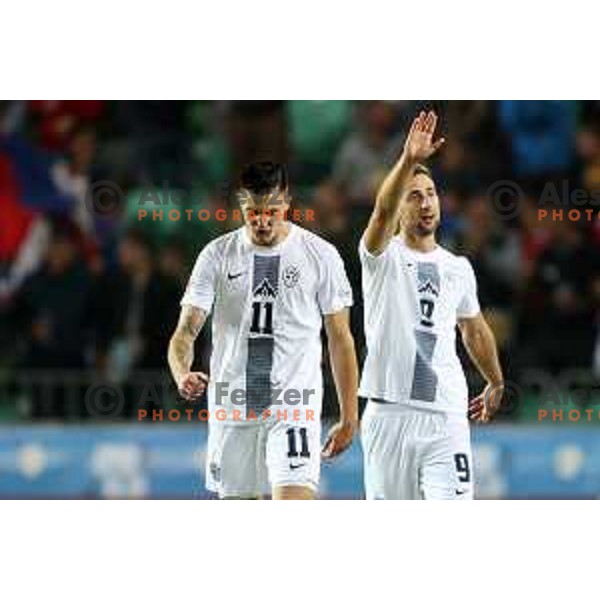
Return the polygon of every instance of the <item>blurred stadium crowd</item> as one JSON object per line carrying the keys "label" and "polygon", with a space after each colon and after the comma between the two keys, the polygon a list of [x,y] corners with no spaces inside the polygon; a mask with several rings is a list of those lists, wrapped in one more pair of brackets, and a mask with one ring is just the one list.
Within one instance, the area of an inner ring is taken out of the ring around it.
{"label": "blurred stadium crowd", "polygon": [[[555,185],[568,209],[572,190],[600,191],[600,102],[534,101],[437,101],[217,101],[213,102],[95,101],[12,101],[0,105],[0,419],[89,419],[79,393],[69,396],[67,387],[83,390],[92,378],[107,377],[124,385],[146,372],[166,374],[166,347],[178,315],[179,301],[195,256],[207,241],[240,223],[193,220],[138,220],[141,193],[151,187],[164,202],[167,188],[189,191],[183,205],[170,203],[165,208],[231,207],[229,191],[242,164],[264,158],[289,164],[293,206],[313,208],[316,221],[304,223],[337,245],[343,257],[357,298],[352,317],[360,357],[364,356],[358,246],[379,183],[401,150],[407,124],[417,109],[433,106],[440,114],[446,146],[433,166],[442,204],[441,244],[470,258],[478,276],[480,300],[498,339],[508,379],[518,382],[524,369],[538,368],[555,375],[569,368],[600,376],[600,207],[594,205],[595,219],[538,219],[538,206],[548,183]],[[123,194],[121,211],[97,215],[85,194],[97,181],[113,182]],[[487,192],[494,183],[512,181],[522,192],[509,216]],[[22,386],[53,375],[65,389],[49,398],[43,386]],[[203,332],[197,346],[197,367],[207,369],[210,335]],[[329,415],[335,404],[329,382],[325,407]],[[527,419],[527,410],[518,410],[504,418]],[[124,416],[133,417],[131,392]]]}

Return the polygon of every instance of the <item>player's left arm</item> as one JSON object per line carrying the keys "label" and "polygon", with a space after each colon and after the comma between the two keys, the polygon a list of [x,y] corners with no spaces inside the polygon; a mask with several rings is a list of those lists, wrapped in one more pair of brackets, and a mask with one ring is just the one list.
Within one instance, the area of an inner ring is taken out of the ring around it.
{"label": "player's left arm", "polygon": [[469,417],[474,420],[486,422],[499,409],[504,389],[504,383],[502,371],[499,360],[495,337],[492,331],[481,312],[470,318],[462,318],[457,321],[464,345],[470,357],[487,384],[483,392],[469,402]]}
{"label": "player's left arm", "polygon": [[328,343],[328,347],[340,410],[340,419],[332,428],[323,447],[323,457],[332,457],[344,451],[351,443],[358,424],[358,369],[354,342],[349,323],[349,309],[346,308],[338,312],[323,316]]}

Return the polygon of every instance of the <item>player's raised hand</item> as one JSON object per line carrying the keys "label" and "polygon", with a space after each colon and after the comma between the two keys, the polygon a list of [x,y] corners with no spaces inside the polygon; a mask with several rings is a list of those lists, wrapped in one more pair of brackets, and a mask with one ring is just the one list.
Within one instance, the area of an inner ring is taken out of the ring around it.
{"label": "player's raised hand", "polygon": [[438,118],[434,111],[425,112],[421,111],[419,115],[414,119],[406,139],[404,147],[404,151],[410,160],[416,162],[425,161],[439,149],[444,144],[445,140],[443,137],[434,141],[434,136]]}
{"label": "player's raised hand", "polygon": [[331,428],[322,449],[322,458],[333,458],[348,448],[350,445],[357,428],[357,423],[349,421],[340,421]]}
{"label": "player's raised hand", "polygon": [[496,385],[488,384],[480,395],[469,400],[468,415],[470,420],[481,422],[488,422],[500,407],[504,390],[503,385]]}
{"label": "player's raised hand", "polygon": [[178,383],[178,392],[183,398],[189,401],[194,401],[201,397],[205,391],[209,380],[207,374],[200,372],[190,372],[181,377]]}

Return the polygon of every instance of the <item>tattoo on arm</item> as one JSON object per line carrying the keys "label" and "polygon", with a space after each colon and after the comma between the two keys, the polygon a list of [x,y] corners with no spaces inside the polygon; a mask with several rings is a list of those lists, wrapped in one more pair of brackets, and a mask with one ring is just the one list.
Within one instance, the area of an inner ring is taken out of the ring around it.
{"label": "tattoo on arm", "polygon": [[200,321],[191,314],[191,311],[186,311],[187,314],[184,313],[184,320],[182,324],[183,329],[186,336],[194,340],[196,339],[200,332],[202,325]]}
{"label": "tattoo on arm", "polygon": [[181,311],[177,327],[171,338],[168,353],[168,360],[174,379],[178,382],[181,377],[190,371],[193,362],[194,354],[194,343],[200,332],[206,319],[206,313],[202,310],[196,307],[185,305]]}

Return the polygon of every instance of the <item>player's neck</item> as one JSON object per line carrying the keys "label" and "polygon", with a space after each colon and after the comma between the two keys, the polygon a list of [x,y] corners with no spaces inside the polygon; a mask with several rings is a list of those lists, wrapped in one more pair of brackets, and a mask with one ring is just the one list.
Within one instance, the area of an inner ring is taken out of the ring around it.
{"label": "player's neck", "polygon": [[411,249],[416,251],[425,253],[430,252],[436,249],[437,245],[434,233],[424,236],[418,236],[412,235],[406,232],[402,232],[401,236],[406,246]]}

